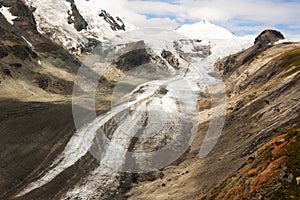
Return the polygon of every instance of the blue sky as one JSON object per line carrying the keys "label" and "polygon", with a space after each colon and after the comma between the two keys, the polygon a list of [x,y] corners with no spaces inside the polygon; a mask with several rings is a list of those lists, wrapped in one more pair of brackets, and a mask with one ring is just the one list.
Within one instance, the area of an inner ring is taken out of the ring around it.
{"label": "blue sky", "polygon": [[238,35],[257,34],[267,28],[278,29],[287,35],[294,36],[300,36],[300,0],[230,0],[111,0],[108,2],[104,3],[104,6],[109,6],[110,10],[123,16],[130,22],[138,26],[150,27],[160,27],[172,29],[184,24],[188,24],[197,22],[201,20],[208,20],[216,24],[227,28]]}

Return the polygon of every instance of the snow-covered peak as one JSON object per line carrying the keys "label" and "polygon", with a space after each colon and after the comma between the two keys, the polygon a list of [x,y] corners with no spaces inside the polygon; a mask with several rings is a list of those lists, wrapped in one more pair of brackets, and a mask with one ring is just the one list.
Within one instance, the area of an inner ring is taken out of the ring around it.
{"label": "snow-covered peak", "polygon": [[[105,8],[101,8],[95,1],[77,0],[59,0],[61,1],[53,0],[25,0],[27,5],[35,8],[33,13],[37,22],[37,27],[40,32],[50,35],[52,39],[63,46],[67,49],[79,50],[81,47],[90,46],[90,38],[102,41],[108,38],[113,37],[122,32],[135,29],[134,26],[126,22],[126,20],[116,16],[111,13],[105,12],[106,16],[100,15]],[[115,27],[115,25],[122,27],[121,29]]]}
{"label": "snow-covered peak", "polygon": [[[112,11],[108,10],[105,8],[101,7],[101,2],[100,4],[98,0],[88,0],[90,1],[82,0],[75,0],[75,2],[79,11],[84,18],[92,25],[90,26],[97,26],[99,23],[99,21],[97,20],[102,13],[103,13],[103,11],[110,16],[117,22],[115,23],[120,23],[120,22],[125,25],[125,30],[128,31],[136,29],[137,28],[133,25],[127,22],[122,16],[118,16],[118,13],[113,13]],[[102,18],[102,22],[104,22],[106,18],[106,16],[100,16]]]}
{"label": "snow-covered peak", "polygon": [[176,31],[181,34],[192,39],[235,39],[236,37],[235,35],[228,30],[222,27],[216,25],[206,20],[204,20],[197,23],[189,25],[184,25],[178,28]]}

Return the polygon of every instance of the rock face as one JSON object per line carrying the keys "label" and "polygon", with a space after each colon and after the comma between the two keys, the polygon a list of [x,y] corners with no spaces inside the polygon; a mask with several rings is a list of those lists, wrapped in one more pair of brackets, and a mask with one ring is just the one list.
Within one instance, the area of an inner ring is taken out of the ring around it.
{"label": "rock face", "polygon": [[80,31],[87,28],[88,24],[84,18],[82,16],[78,10],[76,5],[74,1],[75,0],[67,0],[71,5],[71,12],[68,12],[69,16],[68,17],[68,23],[73,23],[76,30],[79,31]]}
{"label": "rock face", "polygon": [[[56,74],[58,70],[54,73],[49,69],[42,69],[42,62],[48,62],[48,67],[55,66],[60,62],[65,62],[65,67],[60,68],[63,73],[76,73],[80,65],[76,58],[75,58],[60,46],[59,46],[48,38],[40,34],[37,30],[35,21],[30,9],[21,1],[9,1],[4,3],[10,9],[12,14],[16,17],[14,20],[14,25],[9,24],[6,20],[4,16],[0,16],[1,21],[0,24],[1,32],[0,36],[2,41],[0,45],[1,63],[3,67],[10,71],[10,77],[16,81],[22,79],[28,88],[35,87],[38,89],[42,89],[46,92],[51,92],[58,94],[70,94],[72,91],[72,84],[70,80],[64,80],[61,76]],[[34,95],[27,95],[26,89],[21,92],[17,87],[11,87],[16,89],[19,97],[31,96],[34,97]],[[8,97],[13,98],[14,92],[10,91],[8,95],[8,90],[4,90],[3,93]],[[3,85],[5,89],[11,83],[6,82],[7,85]]]}
{"label": "rock face", "polygon": [[100,17],[104,17],[103,18],[106,22],[110,24],[111,29],[115,31],[120,30],[124,30],[125,32],[125,25],[123,21],[118,17],[114,18],[108,13],[104,10],[101,10],[101,13],[99,15]]}
{"label": "rock face", "polygon": [[135,30],[135,27],[119,17],[115,17],[107,12],[103,10],[101,15],[101,4],[94,0],[93,1],[79,0],[64,0],[62,1],[50,0],[46,3],[42,0],[37,0],[35,1],[29,0],[22,1],[30,8],[30,13],[37,23],[37,28],[40,33],[47,34],[50,38],[73,54],[77,55],[90,51],[91,41],[98,43],[105,41],[107,38],[115,36],[125,31]]}
{"label": "rock face", "polygon": [[128,71],[139,66],[149,63],[151,59],[146,49],[145,44],[143,41],[139,41],[139,42],[127,44],[127,48],[126,46],[123,50],[125,52],[120,52],[120,56],[118,57],[117,55],[116,60],[114,63],[118,69],[120,69],[124,71]]}
{"label": "rock face", "polygon": [[224,59],[217,63],[216,64],[217,67],[224,77],[227,77],[231,75],[233,71],[237,70],[238,67],[252,60],[261,53],[271,47],[272,47],[273,44],[281,39],[284,39],[283,35],[279,32],[274,30],[264,30],[255,40],[255,42],[253,46],[247,49],[240,53],[232,55]]}
{"label": "rock face", "polygon": [[[282,135],[275,137],[252,154],[247,160],[246,164],[216,188],[212,190],[206,195],[200,198],[203,199],[243,199],[241,198],[250,199],[281,199],[284,197],[289,197],[293,196],[296,200],[299,196],[296,184],[293,180],[295,175],[295,170],[291,166],[291,162],[296,158],[290,157],[291,146],[298,146],[299,134],[299,129],[294,128],[282,133]],[[296,131],[293,136],[289,135],[291,130]],[[288,187],[294,188],[289,190],[284,189],[288,186]]]}
{"label": "rock face", "polygon": [[273,44],[278,41],[284,39],[285,39],[282,33],[278,31],[274,30],[264,30],[255,40],[254,44],[258,44],[262,45]]}
{"label": "rock face", "polygon": [[163,51],[161,54],[161,55],[165,60],[166,58],[166,60],[170,65],[176,69],[178,69],[179,65],[179,61],[178,60],[172,52],[164,50]]}

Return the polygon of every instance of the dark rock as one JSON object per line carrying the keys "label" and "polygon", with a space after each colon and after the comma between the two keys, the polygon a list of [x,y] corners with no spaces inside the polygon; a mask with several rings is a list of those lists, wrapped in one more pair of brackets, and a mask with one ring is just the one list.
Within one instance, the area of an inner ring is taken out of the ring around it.
{"label": "dark rock", "polygon": [[37,8],[32,6],[29,7],[32,13],[34,13],[35,12]]}
{"label": "dark rock", "polygon": [[267,100],[265,100],[265,103],[269,105],[270,105],[270,102]]}
{"label": "dark rock", "polygon": [[169,92],[168,91],[165,87],[161,88],[160,87],[159,93],[163,95],[165,95]]}
{"label": "dark rock", "polygon": [[238,101],[235,105],[233,109],[236,111],[240,110],[244,105],[245,104],[241,101]]}
{"label": "dark rock", "polygon": [[140,42],[132,43],[128,44],[125,48],[129,51],[125,53],[119,57],[118,56],[117,60],[113,63],[116,64],[116,67],[124,71],[128,71],[138,66],[149,63],[151,60],[149,55],[147,51],[146,50],[145,45],[143,41],[138,41]]}
{"label": "dark rock", "polygon": [[8,68],[2,70],[4,75],[12,77],[10,70],[11,69],[6,69]]}
{"label": "dark rock", "polygon": [[18,63],[13,63],[15,64],[10,64],[10,66],[12,66],[16,68],[21,68],[22,66],[22,64]]}
{"label": "dark rock", "polygon": [[6,5],[4,6],[9,7],[11,8],[9,9],[12,15],[18,17],[12,21],[14,21],[14,25],[24,31],[29,32],[37,32],[36,26],[36,22],[34,17],[32,13],[32,8],[30,8],[23,2],[25,1],[13,0],[2,0],[2,5]]}
{"label": "dark rock", "polygon": [[54,52],[54,53],[60,50],[59,46],[58,46],[54,44],[46,43],[42,42],[44,43],[40,43],[36,45],[35,46],[35,50],[39,52],[45,53],[49,53]]}
{"label": "dark rock", "polygon": [[8,0],[1,0],[1,2],[0,2],[2,6],[6,7],[10,7],[11,6],[11,2]]}
{"label": "dark rock", "polygon": [[216,68],[223,74],[223,78],[230,76],[232,72],[236,70],[239,66],[252,62],[259,54],[269,48],[276,42],[282,39],[284,39],[284,36],[279,31],[273,30],[264,30],[255,40],[255,42],[253,46],[239,53],[232,55],[229,56],[216,63]]}
{"label": "dark rock", "polygon": [[[68,12],[69,16],[68,17],[68,22],[69,24],[74,23],[74,26],[77,31],[80,31],[87,28],[88,24],[84,18],[82,16],[78,10],[76,5],[74,1],[75,0],[68,0],[66,1],[71,3],[71,12],[72,13]],[[74,20],[72,18],[73,16]]]}
{"label": "dark rock", "polygon": [[260,44],[262,45],[273,44],[278,41],[284,39],[285,39],[282,33],[278,31],[274,30],[273,30],[267,29],[269,30],[264,30],[255,40],[254,44]]}
{"label": "dark rock", "polygon": [[176,69],[179,69],[179,62],[178,60],[172,52],[164,50],[163,51],[161,54],[161,55],[170,65]]}
{"label": "dark rock", "polygon": [[12,50],[13,55],[22,60],[24,60],[30,58],[30,57],[34,59],[38,57],[36,53],[32,51],[29,47],[22,45],[15,45],[11,47],[10,46],[11,52]]}
{"label": "dark rock", "polygon": [[35,50],[39,52],[46,53],[54,53],[59,51],[60,49],[61,48],[57,45],[49,43],[41,42],[43,43],[40,43],[36,45],[35,46]]}
{"label": "dark rock", "polygon": [[44,90],[46,90],[48,88],[49,84],[48,80],[40,78],[40,79],[37,80],[37,83],[39,87],[40,88]]}
{"label": "dark rock", "polygon": [[0,59],[5,57],[9,55],[8,53],[8,49],[6,47],[2,46],[0,46]]}
{"label": "dark rock", "polygon": [[161,179],[165,176],[164,175],[162,172],[156,171],[158,172],[141,173],[133,173],[132,176],[132,182],[135,183],[143,182],[154,181],[160,179]]}
{"label": "dark rock", "polygon": [[109,24],[110,24],[112,30],[116,31],[119,30],[124,30],[125,32],[125,25],[123,21],[118,17],[117,16],[115,20],[109,13],[108,14],[105,10],[101,10],[101,13],[99,15],[101,18],[102,16],[104,20]]}
{"label": "dark rock", "polygon": [[88,41],[82,48],[81,46],[81,52],[84,53],[89,53],[93,51],[96,47],[101,45],[101,42],[100,41],[93,38],[88,38],[87,37]]}

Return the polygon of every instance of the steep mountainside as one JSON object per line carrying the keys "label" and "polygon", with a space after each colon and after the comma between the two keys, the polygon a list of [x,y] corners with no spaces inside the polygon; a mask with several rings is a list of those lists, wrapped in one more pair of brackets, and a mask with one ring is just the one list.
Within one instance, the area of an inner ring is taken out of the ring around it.
{"label": "steep mountainside", "polygon": [[61,1],[51,0],[25,0],[26,4],[30,7],[37,22],[37,27],[40,32],[48,35],[56,42],[72,52],[80,54],[82,52],[90,51],[102,41],[110,37],[114,36],[118,33],[135,29],[135,27],[119,17],[112,16],[100,7],[98,2],[82,0],[65,0]]}
{"label": "steep mountainside", "polygon": [[[299,198],[299,187],[296,183],[296,179],[299,175],[299,169],[297,152],[298,130],[292,127],[299,127],[299,87],[299,47],[299,43],[283,44],[273,46],[269,44],[264,51],[258,53],[255,46],[225,59],[217,63],[217,68],[223,73],[227,94],[227,113],[225,125],[218,143],[210,154],[203,159],[199,159],[198,154],[204,135],[208,128],[209,118],[205,117],[210,115],[210,99],[199,99],[200,123],[197,135],[189,151],[181,160],[180,164],[172,165],[161,170],[162,177],[154,181],[144,181],[143,176],[134,180],[133,187],[126,197],[130,199],[240,199],[265,199],[269,198],[278,199]],[[264,46],[265,40],[258,44]]]}
{"label": "steep mountainside", "polygon": [[73,81],[80,66],[80,63],[66,51],[48,38],[40,34],[36,28],[36,23],[32,14],[28,7],[20,1],[9,1],[9,3],[2,2],[2,4],[8,6],[9,10],[15,18],[13,21],[14,25],[10,24],[2,14],[0,14],[1,38],[1,66],[2,72],[1,80],[2,84],[1,91],[2,98],[12,98],[24,101],[34,100],[36,98],[40,100],[44,98],[48,100],[50,93],[58,99],[60,94],[71,94],[72,92]]}
{"label": "steep mountainside", "polygon": [[[1,161],[0,172],[0,199],[7,199],[7,194],[9,194],[21,185],[28,181],[28,177],[48,165],[51,158],[56,152],[60,150],[65,142],[75,130],[72,114],[71,95],[76,74],[81,64],[78,60],[62,47],[57,44],[45,35],[40,34],[36,27],[36,21],[30,9],[23,1],[15,0],[0,1],[1,10],[0,17],[0,106],[1,110],[0,119],[0,157]],[[108,109],[109,105],[102,101],[99,110],[104,109]]]}

